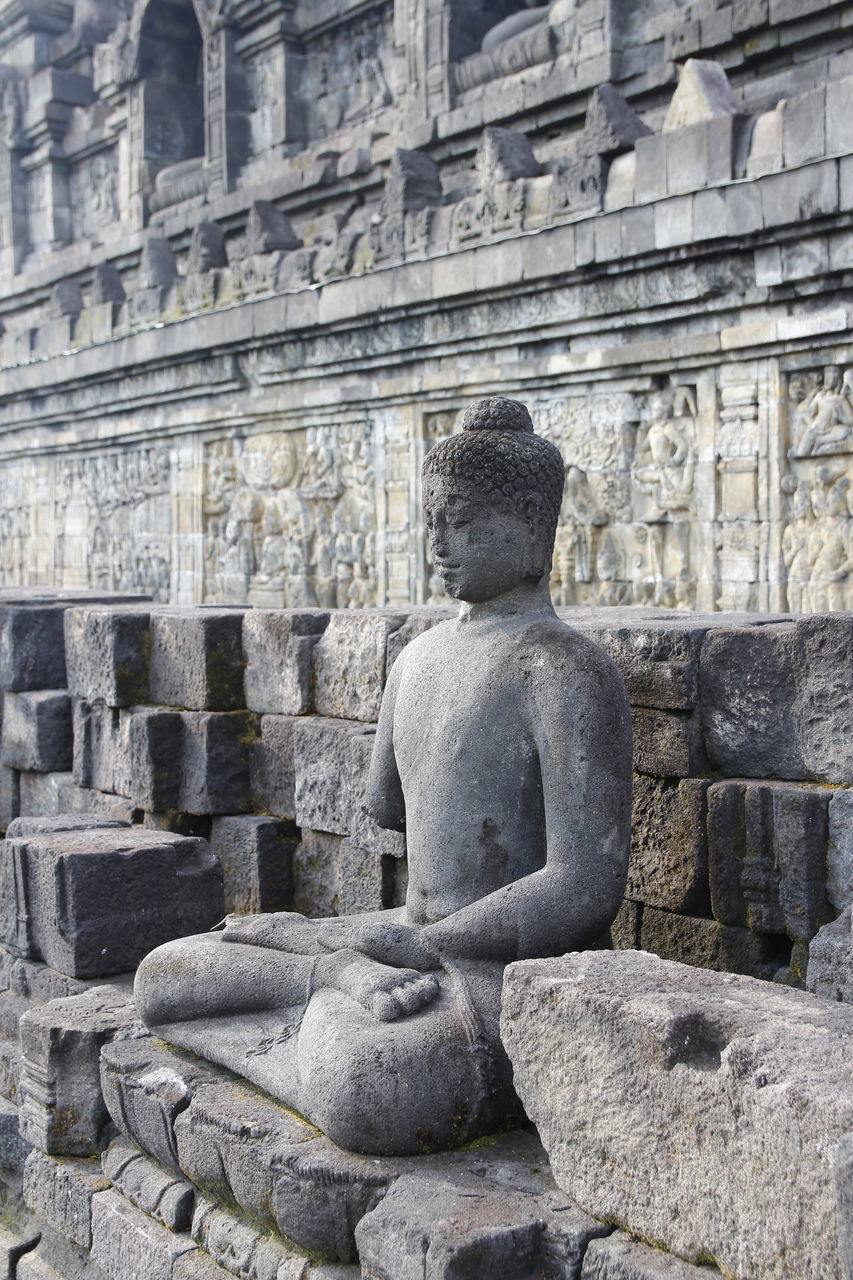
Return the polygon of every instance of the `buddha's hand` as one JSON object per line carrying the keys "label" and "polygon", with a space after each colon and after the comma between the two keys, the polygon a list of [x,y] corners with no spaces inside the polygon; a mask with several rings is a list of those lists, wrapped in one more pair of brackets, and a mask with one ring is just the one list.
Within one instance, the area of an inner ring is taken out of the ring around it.
{"label": "buddha's hand", "polygon": [[302,954],[316,954],[320,951],[316,939],[316,924],[295,912],[278,912],[243,916],[231,914],[227,916],[221,936],[223,941],[258,946],[280,951]]}
{"label": "buddha's hand", "polygon": [[347,949],[355,950],[382,964],[427,972],[441,967],[440,956],[421,930],[405,924],[379,921],[359,922],[357,918],[341,918],[322,923],[317,933],[317,940],[320,946],[329,952]]}

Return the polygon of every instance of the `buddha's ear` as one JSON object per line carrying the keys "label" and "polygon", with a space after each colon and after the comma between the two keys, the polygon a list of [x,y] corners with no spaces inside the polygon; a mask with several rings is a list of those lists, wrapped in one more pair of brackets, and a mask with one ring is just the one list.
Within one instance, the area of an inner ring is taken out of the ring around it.
{"label": "buddha's ear", "polygon": [[544,526],[544,503],[541,496],[535,492],[523,495],[518,501],[517,512],[528,524],[534,536],[541,536]]}

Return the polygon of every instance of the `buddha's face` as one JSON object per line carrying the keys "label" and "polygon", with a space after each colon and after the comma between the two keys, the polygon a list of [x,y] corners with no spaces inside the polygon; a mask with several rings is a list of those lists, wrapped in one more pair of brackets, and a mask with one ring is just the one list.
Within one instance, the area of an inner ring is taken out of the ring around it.
{"label": "buddha's face", "polygon": [[530,503],[519,511],[511,501],[499,505],[492,496],[478,493],[475,488],[431,478],[424,496],[424,508],[433,564],[448,595],[472,603],[480,603],[502,595],[525,582],[536,581],[544,572],[547,556],[539,528],[541,521]]}

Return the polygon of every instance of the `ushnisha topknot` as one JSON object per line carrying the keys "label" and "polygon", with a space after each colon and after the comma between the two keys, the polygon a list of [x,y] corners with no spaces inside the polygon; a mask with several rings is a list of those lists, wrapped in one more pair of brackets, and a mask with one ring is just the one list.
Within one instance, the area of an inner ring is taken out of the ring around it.
{"label": "ushnisha topknot", "polygon": [[427,455],[423,463],[422,474],[425,496],[429,493],[431,483],[440,480],[456,482],[498,502],[513,504],[529,495],[540,497],[552,537],[556,530],[563,495],[565,470],[561,454],[552,443],[535,433],[528,409],[522,403],[502,397],[489,397],[473,403],[464,414],[461,432],[439,442]]}

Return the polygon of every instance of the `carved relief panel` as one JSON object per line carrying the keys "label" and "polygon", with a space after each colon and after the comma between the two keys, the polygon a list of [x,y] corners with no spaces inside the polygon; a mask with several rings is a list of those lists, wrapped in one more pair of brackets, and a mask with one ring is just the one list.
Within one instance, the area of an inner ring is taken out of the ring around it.
{"label": "carved relief panel", "polygon": [[383,4],[306,42],[306,55],[303,82],[307,129],[309,138],[322,138],[348,125],[353,125],[372,118],[393,102],[390,85],[393,80],[392,64],[393,54],[392,37],[393,5]]}
{"label": "carved relief panel", "polygon": [[787,435],[787,469],[781,484],[787,499],[781,546],[789,610],[800,612],[853,609],[853,386],[853,369],[840,364],[828,364],[821,368],[792,371],[785,380],[784,416]]}
{"label": "carved relief panel", "polygon": [[294,432],[268,432],[213,441],[207,444],[204,469],[204,600],[210,603],[247,603],[268,607],[362,607],[376,603],[375,535],[376,525],[371,426],[363,421],[335,426],[317,426]]}

